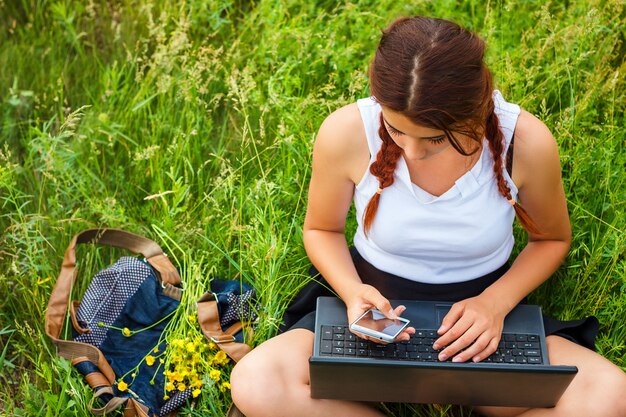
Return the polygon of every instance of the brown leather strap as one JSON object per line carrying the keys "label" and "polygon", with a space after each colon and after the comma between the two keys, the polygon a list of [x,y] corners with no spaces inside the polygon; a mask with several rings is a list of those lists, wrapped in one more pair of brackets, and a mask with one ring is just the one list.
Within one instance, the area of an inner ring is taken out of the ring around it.
{"label": "brown leather strap", "polygon": [[150,417],[148,413],[149,413],[149,409],[146,405],[141,404],[134,399],[130,398],[124,411],[124,417]]}
{"label": "brown leather strap", "polygon": [[128,398],[114,397],[103,406],[98,408],[94,408],[93,405],[94,401],[104,394],[108,394],[113,395],[112,389],[108,389],[104,388],[104,389],[99,390],[95,393],[89,406],[88,407],[92,414],[99,416],[111,413],[129,400]]}
{"label": "brown leather strap", "polygon": [[233,335],[243,328],[241,323],[236,323],[226,331],[223,331],[220,325],[219,314],[214,295],[211,293],[206,293],[199,299],[197,304],[198,312],[198,321],[204,335],[210,340],[215,343],[232,359],[237,362],[251,350],[250,346],[244,343],[236,342]]}
{"label": "brown leather strap", "polygon": [[88,383],[90,387],[94,388],[111,386],[111,385],[107,378],[100,372],[93,372],[88,374],[84,377],[86,382]]}
{"label": "brown leather strap", "polygon": [[123,413],[124,417],[149,417],[149,408],[142,404],[138,403],[135,399],[126,397],[114,397],[106,404],[102,407],[98,408],[93,408],[93,401],[105,393],[112,394],[112,390],[100,389],[102,390],[97,391],[92,400],[92,404],[88,407],[93,414],[98,416],[108,414],[112,412],[124,404],[126,405]]}
{"label": "brown leather strap", "polygon": [[97,366],[102,373],[112,385],[115,381],[115,375],[113,370],[104,357],[101,351],[94,346],[84,343],[55,339],[53,338],[52,340],[58,348],[58,354],[63,357],[71,361],[73,365],[83,361],[89,361]]}
{"label": "brown leather strap", "polygon": [[82,334],[91,333],[91,329],[86,329],[80,326],[76,315],[80,304],[80,302],[76,300],[74,300],[70,303],[69,308],[69,313],[72,325],[77,332],[82,335]]}
{"label": "brown leather strap", "polygon": [[[111,371],[108,377],[100,372],[93,372],[88,374],[84,377],[86,381],[92,388],[105,387],[110,387],[114,381],[108,378],[114,378],[114,374],[111,368]],[[73,367],[82,362],[93,362],[86,356],[75,356],[71,358],[70,357]],[[105,365],[101,366],[104,368],[110,368],[107,361]]]}

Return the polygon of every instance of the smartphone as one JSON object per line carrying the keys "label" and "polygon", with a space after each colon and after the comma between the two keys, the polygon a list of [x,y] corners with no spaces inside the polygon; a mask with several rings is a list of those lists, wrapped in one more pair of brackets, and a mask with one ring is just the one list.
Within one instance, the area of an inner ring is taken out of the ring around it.
{"label": "smartphone", "polygon": [[376,309],[369,309],[350,325],[350,330],[387,342],[393,342],[398,335],[407,327],[410,322],[409,320],[403,318],[391,319],[387,318],[383,313]]}

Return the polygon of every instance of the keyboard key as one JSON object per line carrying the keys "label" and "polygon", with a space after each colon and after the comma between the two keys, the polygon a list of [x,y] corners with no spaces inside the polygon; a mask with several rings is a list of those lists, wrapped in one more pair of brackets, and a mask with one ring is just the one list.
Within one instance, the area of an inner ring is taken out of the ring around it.
{"label": "keyboard key", "polygon": [[332,335],[332,327],[330,326],[322,326],[321,330],[322,332],[322,339],[325,340],[330,340],[333,338]]}
{"label": "keyboard key", "polygon": [[332,348],[331,341],[327,340],[323,340],[320,347],[320,352],[323,354],[331,354],[332,352]]}
{"label": "keyboard key", "polygon": [[338,355],[343,356],[344,354],[344,349],[339,347],[333,347],[333,351],[332,351],[334,355]]}
{"label": "keyboard key", "polygon": [[332,346],[335,347],[344,347],[344,342],[339,340],[336,340],[332,342]]}
{"label": "keyboard key", "polygon": [[516,341],[521,342],[527,341],[527,335],[519,334],[517,335],[516,336]]}
{"label": "keyboard key", "polygon": [[541,354],[539,350],[535,349],[525,349],[524,352],[525,356],[530,357],[537,357],[541,356]]}
{"label": "keyboard key", "polygon": [[541,364],[542,362],[541,358],[539,357],[528,357],[527,359],[529,364]]}

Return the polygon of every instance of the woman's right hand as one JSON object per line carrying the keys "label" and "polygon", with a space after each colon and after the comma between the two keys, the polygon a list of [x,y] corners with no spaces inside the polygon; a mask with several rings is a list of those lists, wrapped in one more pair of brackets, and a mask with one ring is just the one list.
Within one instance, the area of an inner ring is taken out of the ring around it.
{"label": "woman's right hand", "polygon": [[[368,310],[372,308],[376,308],[388,318],[392,319],[396,319],[406,310],[405,306],[401,305],[393,309],[389,302],[377,289],[370,285],[366,284],[360,284],[350,299],[345,300],[347,308],[348,322],[352,323]],[[408,341],[411,334],[415,333],[414,327],[407,327],[396,337],[395,341]],[[361,338],[379,343],[386,343],[376,338],[369,337],[360,333],[353,332]]]}

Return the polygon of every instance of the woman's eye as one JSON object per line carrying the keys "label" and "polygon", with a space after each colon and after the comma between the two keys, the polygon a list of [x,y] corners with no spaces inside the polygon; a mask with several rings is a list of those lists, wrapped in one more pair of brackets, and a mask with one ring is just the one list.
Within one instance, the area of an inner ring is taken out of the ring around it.
{"label": "woman's eye", "polygon": [[403,133],[395,129],[388,125],[387,126],[387,130],[390,134],[394,136],[399,136]]}
{"label": "woman's eye", "polygon": [[445,140],[445,136],[439,136],[441,137],[434,138],[430,138],[428,139],[431,143],[436,144],[440,144],[444,142]]}

